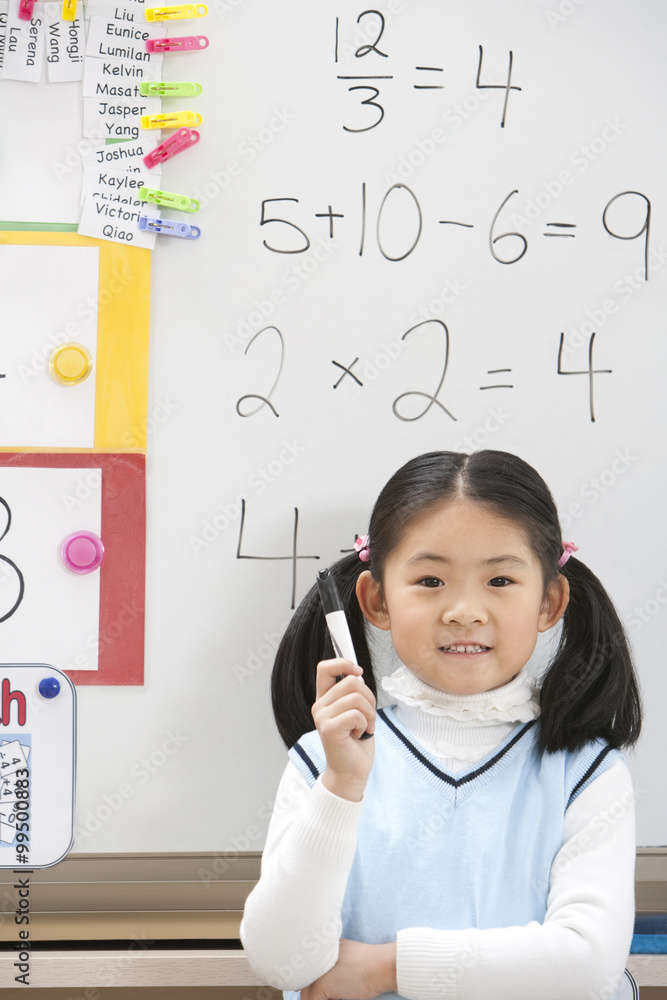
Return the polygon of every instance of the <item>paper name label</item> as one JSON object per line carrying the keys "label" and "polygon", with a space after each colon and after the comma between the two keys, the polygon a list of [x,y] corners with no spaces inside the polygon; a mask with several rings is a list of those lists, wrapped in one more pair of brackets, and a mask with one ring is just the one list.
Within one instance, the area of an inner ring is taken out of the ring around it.
{"label": "paper name label", "polygon": [[62,3],[49,2],[44,4],[45,22],[45,41],[47,70],[49,82],[65,82],[82,80],[83,76],[85,45],[85,35],[83,18],[78,16],[72,21],[62,20]]}
{"label": "paper name label", "polygon": [[161,77],[161,69],[162,55],[159,63],[147,64],[134,62],[127,60],[85,59],[83,78],[83,97],[124,97],[141,100],[140,85],[142,81],[159,81]]}
{"label": "paper name label", "polygon": [[44,50],[44,6],[42,2],[35,3],[32,20],[26,21],[19,18],[19,0],[10,0],[8,9],[3,74],[3,79],[8,79],[39,83],[41,79]]}
{"label": "paper name label", "polygon": [[131,172],[101,168],[95,168],[85,171],[82,187],[82,204],[87,197],[94,197],[114,204],[127,205],[143,208],[144,204],[138,197],[138,192],[141,187],[150,187],[154,180],[154,176],[145,171],[141,172]]}
{"label": "paper name label", "polygon": [[113,58],[130,60],[137,63],[146,64],[154,63],[163,58],[162,52],[158,55],[146,51],[145,42],[147,38],[165,38],[167,33],[165,28],[146,25],[124,24],[92,16],[89,28],[86,55],[95,58]]}
{"label": "paper name label", "polygon": [[[91,143],[81,155],[84,171],[89,171],[94,168],[105,167],[114,171],[138,172],[146,169],[143,158],[155,149],[159,143],[155,136],[147,134],[139,139],[110,144],[100,143]],[[162,173],[162,166],[158,166],[150,169],[150,175],[153,179]]]}
{"label": "paper name label", "polygon": [[86,7],[86,12],[88,17],[94,16],[103,18],[109,21],[118,21],[126,23],[134,23],[146,26],[145,11],[145,3],[129,3],[121,5],[110,3],[106,0],[102,0],[102,2],[89,2]]}
{"label": "paper name label", "polygon": [[153,116],[161,112],[161,102],[159,98],[145,98],[139,101],[110,98],[109,99],[83,98],[83,133],[85,137],[100,138],[100,129],[103,138],[122,139],[138,139],[142,132],[140,118],[145,115]]}
{"label": "paper name label", "polygon": [[[138,225],[140,215],[145,213],[145,207],[140,208],[107,202],[95,197],[89,196],[85,200],[78,230],[80,235],[109,240],[152,250],[154,246],[156,235],[140,230]],[[150,215],[157,215],[152,211]]]}
{"label": "paper name label", "polygon": [[7,16],[8,6],[8,0],[0,0],[0,78],[2,75],[6,46]]}

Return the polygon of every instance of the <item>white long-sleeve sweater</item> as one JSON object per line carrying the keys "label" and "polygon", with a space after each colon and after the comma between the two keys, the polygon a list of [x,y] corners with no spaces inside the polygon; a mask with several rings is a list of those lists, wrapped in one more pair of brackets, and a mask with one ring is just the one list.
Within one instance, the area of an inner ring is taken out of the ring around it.
{"label": "white long-sleeve sweater", "polygon": [[[561,847],[552,867],[545,923],[485,930],[446,931],[415,927],[402,930],[397,935],[397,992],[410,1000],[535,1000],[537,983],[540,1000],[582,1000],[582,969],[590,983],[606,982],[609,997],[619,984],[614,979],[629,951],[634,917],[635,816],[633,783],[626,763],[620,759],[580,792],[565,814]],[[342,927],[339,916],[356,845],[356,830],[364,806],[330,794],[319,779],[311,789],[291,761],[281,779],[263,856],[261,878],[247,900],[241,931],[242,942],[252,967],[269,984],[285,990],[299,989],[315,981],[335,964]],[[507,686],[481,695],[458,696],[436,691],[401,668],[382,682],[396,706],[396,715],[417,742],[441,759],[444,768],[456,774],[490,752],[517,725],[539,716],[533,681],[525,668]]]}

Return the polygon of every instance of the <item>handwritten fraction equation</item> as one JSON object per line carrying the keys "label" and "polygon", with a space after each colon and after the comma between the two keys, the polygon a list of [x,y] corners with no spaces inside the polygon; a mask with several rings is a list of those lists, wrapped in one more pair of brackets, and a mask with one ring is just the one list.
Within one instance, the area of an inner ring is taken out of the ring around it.
{"label": "handwritten fraction equation", "polygon": [[[359,113],[354,115],[354,124],[343,124],[343,129],[350,133],[367,132],[379,126],[385,117],[384,97],[380,89],[395,79],[395,74],[387,71],[393,68],[385,34],[386,22],[383,14],[378,9],[367,9],[357,17],[357,32],[360,28],[371,41],[365,44],[350,47],[345,41],[348,36],[348,29],[354,30],[354,26],[346,23],[342,26],[340,17],[335,18],[334,64],[339,68],[345,52],[351,52],[350,72],[340,72],[336,76],[359,101]],[[500,127],[505,127],[510,91],[521,91],[521,87],[512,83],[513,63],[513,51],[509,51],[506,81],[501,83],[482,82],[484,55],[483,47],[480,43],[478,53],[475,89],[504,91]],[[444,66],[416,65],[414,69],[414,81],[411,86],[416,91],[441,91],[446,89]]]}
{"label": "handwritten fraction equation", "polygon": [[[285,196],[262,199],[259,226],[273,226],[261,243],[270,252],[289,255],[305,253],[311,246],[311,225],[306,221],[310,218],[322,219],[329,239],[339,236],[339,220],[347,219],[346,213],[335,210],[329,203],[324,211],[304,210],[298,198]],[[418,197],[410,187],[402,183],[395,183],[388,188],[371,223],[374,227],[377,250],[384,259],[393,262],[405,261],[416,249],[424,232],[424,214]],[[609,199],[602,212],[602,226],[609,236],[623,241],[644,238],[644,280],[648,280],[648,264],[651,220],[651,201],[641,192],[629,190],[620,192]],[[528,239],[522,233],[513,230],[503,231],[504,219],[511,211],[510,202],[520,192],[515,188],[502,201],[489,224],[484,225],[488,248],[494,260],[503,265],[517,264],[528,251]],[[631,206],[620,199],[642,199],[641,225],[636,232],[625,233],[617,231],[620,226],[608,217],[613,204],[628,210]],[[358,212],[359,224],[359,257],[368,252],[367,231],[370,212],[367,205],[366,183],[362,182]],[[543,236],[552,239],[576,239],[577,224],[569,219],[547,222]],[[469,230],[479,227],[467,217],[459,219],[437,219],[440,226]],[[401,237],[387,235],[385,217],[390,210],[396,226],[400,221]],[[458,252],[461,245],[458,238],[448,244]],[[390,253],[387,244],[402,242],[402,246],[395,245]],[[509,239],[514,241],[510,246],[501,242]]]}
{"label": "handwritten fraction equation", "polygon": [[[440,374],[436,387],[428,391],[424,388],[408,389],[397,396],[392,402],[392,411],[395,417],[404,422],[413,422],[421,419],[435,406],[454,422],[458,419],[439,397],[443,389],[449,363],[450,347],[450,334],[447,325],[441,320],[431,318],[414,325],[403,333],[401,341],[418,342],[420,331],[427,327],[435,328],[439,335],[438,355],[430,358],[433,368]],[[273,383],[266,393],[246,393],[236,401],[236,412],[240,417],[247,418],[255,415],[267,407],[277,419],[280,415],[272,399],[284,367],[285,355],[285,338],[277,326],[268,326],[257,332],[248,343],[244,353],[246,357],[252,345],[261,343],[274,352],[271,343],[277,340],[279,347],[279,356]],[[594,368],[594,346],[596,333],[592,332],[588,340],[588,367],[574,370],[566,369],[563,362],[564,334],[561,332],[558,346],[556,374],[560,376],[576,375],[585,376],[587,380],[590,421],[595,423],[594,394],[595,375],[612,374],[612,369]],[[346,363],[333,359],[330,363],[342,373],[333,386],[334,391],[348,375],[359,388],[365,385],[360,373],[353,371],[359,361],[357,357]],[[515,388],[514,382],[510,381],[512,368],[498,368],[486,370],[487,375],[502,376],[502,381],[479,386],[480,390],[510,390]],[[420,411],[411,415],[405,409],[405,402],[410,399],[424,405]],[[247,406],[250,399],[257,405]]]}

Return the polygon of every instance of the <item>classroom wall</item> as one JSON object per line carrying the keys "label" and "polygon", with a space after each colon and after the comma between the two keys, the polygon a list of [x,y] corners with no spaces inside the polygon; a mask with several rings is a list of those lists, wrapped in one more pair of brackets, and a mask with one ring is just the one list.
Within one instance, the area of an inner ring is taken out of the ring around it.
{"label": "classroom wall", "polygon": [[[142,687],[80,687],[76,852],[260,850],[285,757],[268,702],[271,661],[278,639],[318,569],[337,559],[366,528],[373,501],[387,477],[404,461],[426,450],[494,448],[516,452],[536,467],[553,489],[566,537],[608,588],[632,639],[646,712],[643,740],[628,760],[637,786],[638,844],[649,846],[667,842],[667,808],[660,771],[666,748],[661,706],[667,693],[661,646],[667,590],[662,503],[666,482],[660,374],[664,357],[665,131],[661,128],[666,10],[654,0],[564,2],[392,0],[374,13],[351,1],[212,0],[205,26],[211,46],[195,56],[165,57],[165,77],[201,81],[202,142],[169,166],[169,188],[200,198],[201,239],[193,243],[160,237],[153,252],[147,458],[146,676]],[[33,100],[55,101],[52,87],[10,86],[30,165],[40,137],[25,125]],[[58,218],[77,209],[69,175],[41,207]],[[13,166],[14,202],[0,194],[0,218],[30,200],[28,185]],[[58,98],[74,130],[79,112],[72,84]],[[44,120],[51,142],[66,155],[66,134]]]}

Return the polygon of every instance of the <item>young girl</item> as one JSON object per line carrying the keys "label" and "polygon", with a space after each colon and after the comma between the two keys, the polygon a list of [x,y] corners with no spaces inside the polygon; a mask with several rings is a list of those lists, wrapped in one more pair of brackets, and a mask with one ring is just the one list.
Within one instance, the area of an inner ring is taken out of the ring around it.
{"label": "young girl", "polygon": [[[290,757],[277,797],[257,885],[247,900],[240,936],[250,962],[264,982],[288,991],[301,990],[302,1000],[366,1000],[385,993],[415,1000],[556,1000],[621,997],[634,920],[634,793],[621,748],[636,744],[642,723],[638,688],[622,627],[604,587],[562,539],[556,509],[548,487],[529,465],[507,452],[484,451],[469,455],[438,451],[411,460],[391,478],[376,501],[367,538],[332,568],[346,611],[360,667],[333,655],[316,588],[300,604],[278,652],[272,682],[274,713]],[[389,632],[400,666],[382,682],[392,706],[375,711],[376,684],[369,647],[370,627]],[[538,687],[526,667],[538,637],[562,620],[558,648]]]}

